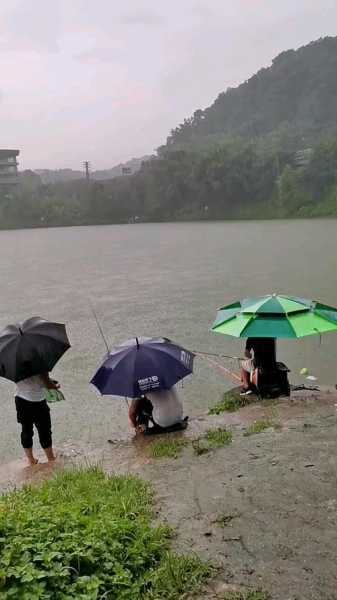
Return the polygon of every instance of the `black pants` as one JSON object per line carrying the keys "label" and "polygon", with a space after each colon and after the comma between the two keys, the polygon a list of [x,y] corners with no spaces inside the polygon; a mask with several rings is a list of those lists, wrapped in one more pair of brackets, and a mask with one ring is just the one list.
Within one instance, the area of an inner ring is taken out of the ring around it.
{"label": "black pants", "polygon": [[22,429],[21,436],[21,443],[24,449],[31,449],[33,445],[34,425],[37,429],[41,446],[44,449],[48,448],[52,446],[52,437],[50,411],[49,407],[46,401],[44,400],[40,402],[31,402],[17,396],[16,395],[15,400],[17,415],[17,420],[21,425]]}
{"label": "black pants", "polygon": [[138,404],[137,413],[136,417],[137,425],[143,425],[146,427],[148,427],[150,420],[152,423],[152,415],[153,409],[152,404],[148,399],[147,397],[141,397],[139,400]]}

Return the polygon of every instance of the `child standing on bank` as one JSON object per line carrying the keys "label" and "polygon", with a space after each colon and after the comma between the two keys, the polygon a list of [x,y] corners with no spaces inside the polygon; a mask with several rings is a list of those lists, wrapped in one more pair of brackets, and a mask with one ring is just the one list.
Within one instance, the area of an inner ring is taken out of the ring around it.
{"label": "child standing on bank", "polygon": [[17,420],[22,429],[21,434],[21,443],[30,466],[35,464],[39,461],[34,457],[33,450],[33,444],[34,426],[37,428],[40,444],[44,451],[47,458],[48,462],[54,461],[56,457],[53,450],[50,411],[49,407],[46,400],[46,394],[48,389],[59,389],[59,384],[50,378],[48,373],[45,373],[27,378],[17,383],[15,400],[17,416]]}

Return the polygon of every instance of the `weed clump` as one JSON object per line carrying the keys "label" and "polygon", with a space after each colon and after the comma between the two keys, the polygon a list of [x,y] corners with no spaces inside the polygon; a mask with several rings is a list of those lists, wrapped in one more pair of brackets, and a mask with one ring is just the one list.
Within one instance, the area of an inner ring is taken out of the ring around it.
{"label": "weed clump", "polygon": [[224,428],[216,428],[212,429],[209,429],[204,435],[192,440],[192,446],[196,455],[199,456],[207,453],[211,450],[216,448],[230,444],[232,441],[232,432]]}
{"label": "weed clump", "polygon": [[177,458],[182,451],[183,448],[188,444],[188,440],[184,439],[166,439],[164,440],[157,440],[152,443],[150,447],[150,453],[153,458],[161,458],[166,457],[173,458]]}
{"label": "weed clump", "polygon": [[51,479],[38,486],[28,487],[0,496],[0,598],[44,600],[48,598],[94,600],[100,598],[131,600],[138,598],[149,600],[160,598],[178,600],[183,594],[196,588],[210,572],[209,567],[195,558],[177,556],[169,551],[169,529],[163,526],[153,527],[151,523],[152,500],[153,496],[151,487],[140,479],[130,476],[107,476],[97,468],[61,471]]}
{"label": "weed clump", "polygon": [[232,441],[232,432],[224,428],[217,428],[213,429],[209,429],[205,434],[205,438],[211,447],[218,447],[230,444]]}
{"label": "weed clump", "polygon": [[270,428],[277,430],[281,429],[279,423],[276,423],[270,420],[257,420],[248,427],[244,433],[244,436],[248,436],[258,434]]}
{"label": "weed clump", "polygon": [[238,410],[249,403],[250,401],[248,396],[241,396],[238,394],[229,393],[225,393],[222,400],[209,409],[208,414],[211,415],[218,415],[226,411],[230,412],[234,412]]}

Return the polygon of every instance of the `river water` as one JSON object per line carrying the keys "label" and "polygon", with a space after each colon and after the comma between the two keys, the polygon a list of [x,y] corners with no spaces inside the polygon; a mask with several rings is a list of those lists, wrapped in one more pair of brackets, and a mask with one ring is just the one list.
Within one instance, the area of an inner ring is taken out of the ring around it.
{"label": "river water", "polygon": [[[110,345],[137,335],[164,335],[193,350],[240,355],[244,341],[210,333],[209,329],[218,307],[243,296],[277,292],[318,299],[337,306],[337,220],[294,221],[266,221],[132,225],[9,231],[0,231],[0,259],[1,299],[0,326],[35,315],[66,323],[72,345],[55,370],[55,376],[62,384],[66,402],[51,406],[56,446],[69,441],[76,443],[104,444],[108,438],[123,438],[128,432],[125,400],[98,397],[88,382],[105,351],[90,308],[92,301]],[[320,340],[316,337],[299,340],[279,341],[277,357],[291,367],[291,382],[304,382],[298,371],[304,366],[323,383],[333,384],[337,383],[337,334],[329,333]],[[183,391],[187,413],[191,415],[202,412],[212,405],[231,384],[200,359],[196,359],[194,375],[186,380]],[[14,385],[0,382],[1,422],[0,451],[1,462],[21,454],[13,401]]]}

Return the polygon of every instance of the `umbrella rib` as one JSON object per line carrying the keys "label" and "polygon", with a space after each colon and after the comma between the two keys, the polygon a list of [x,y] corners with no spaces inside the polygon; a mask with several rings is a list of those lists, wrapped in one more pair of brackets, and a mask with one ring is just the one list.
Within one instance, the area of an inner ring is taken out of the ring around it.
{"label": "umbrella rib", "polygon": [[296,339],[297,338],[298,338],[297,334],[292,324],[290,319],[288,318],[288,314],[287,316],[287,320],[290,327],[294,333]]}

